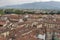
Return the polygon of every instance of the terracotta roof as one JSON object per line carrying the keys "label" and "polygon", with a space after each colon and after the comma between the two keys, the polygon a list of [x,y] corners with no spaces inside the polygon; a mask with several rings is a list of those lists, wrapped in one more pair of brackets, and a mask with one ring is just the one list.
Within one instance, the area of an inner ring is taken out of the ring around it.
{"label": "terracotta roof", "polygon": [[6,24],[6,21],[0,20],[0,25],[2,25]]}
{"label": "terracotta roof", "polygon": [[0,36],[0,40],[6,40],[6,38],[2,36]]}
{"label": "terracotta roof", "polygon": [[19,16],[15,14],[12,14],[8,16],[8,18],[15,19],[19,19]]}

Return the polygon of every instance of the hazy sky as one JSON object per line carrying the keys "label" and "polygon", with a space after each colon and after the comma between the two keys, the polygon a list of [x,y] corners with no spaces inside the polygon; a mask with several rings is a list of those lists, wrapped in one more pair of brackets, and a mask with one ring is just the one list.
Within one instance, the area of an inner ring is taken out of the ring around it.
{"label": "hazy sky", "polygon": [[[0,6],[12,5],[19,4],[27,3],[36,2],[41,2],[52,1],[52,0],[0,0]],[[59,3],[60,0],[53,0],[54,1],[58,1]]]}

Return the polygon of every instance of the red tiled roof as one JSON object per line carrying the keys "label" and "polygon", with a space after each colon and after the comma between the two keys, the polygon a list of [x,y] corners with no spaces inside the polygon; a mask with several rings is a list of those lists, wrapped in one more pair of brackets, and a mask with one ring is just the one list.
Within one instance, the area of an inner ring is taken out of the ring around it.
{"label": "red tiled roof", "polygon": [[0,35],[0,40],[6,40],[6,38],[1,36]]}
{"label": "red tiled roof", "polygon": [[6,21],[0,20],[0,25],[2,25],[6,24]]}
{"label": "red tiled roof", "polygon": [[9,15],[8,18],[15,19],[19,19],[19,16],[17,15]]}

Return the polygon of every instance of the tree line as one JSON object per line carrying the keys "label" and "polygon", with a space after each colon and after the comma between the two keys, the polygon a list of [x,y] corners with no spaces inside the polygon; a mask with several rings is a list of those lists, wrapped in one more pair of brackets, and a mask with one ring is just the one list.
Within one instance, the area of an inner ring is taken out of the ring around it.
{"label": "tree line", "polygon": [[[5,9],[0,9],[0,13],[1,15],[4,14],[27,14],[25,13],[30,14],[34,14],[36,13],[34,11],[30,12],[31,11],[27,11],[15,9],[7,9],[3,10]],[[49,12],[49,13],[48,12],[42,13],[44,12],[38,13],[35,14],[47,14],[47,15],[50,14],[52,15],[56,14],[60,14],[60,11],[55,12],[53,11]]]}

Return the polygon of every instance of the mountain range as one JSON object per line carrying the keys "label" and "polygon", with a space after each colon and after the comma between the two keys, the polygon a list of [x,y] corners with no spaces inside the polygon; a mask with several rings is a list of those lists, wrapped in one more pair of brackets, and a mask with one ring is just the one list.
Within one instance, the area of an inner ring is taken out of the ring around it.
{"label": "mountain range", "polygon": [[11,8],[24,9],[60,9],[60,2],[52,1],[48,2],[40,2],[28,3],[23,4],[13,5],[1,7],[2,8]]}

